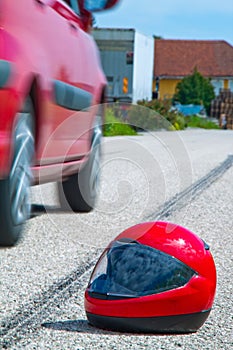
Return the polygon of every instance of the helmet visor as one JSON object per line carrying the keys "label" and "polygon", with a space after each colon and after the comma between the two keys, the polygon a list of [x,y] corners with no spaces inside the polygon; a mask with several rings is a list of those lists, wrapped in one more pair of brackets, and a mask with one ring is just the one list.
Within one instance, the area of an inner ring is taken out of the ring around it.
{"label": "helmet visor", "polygon": [[184,285],[195,275],[195,271],[177,259],[172,256],[151,247],[140,244],[137,242],[126,242],[116,241],[103,254],[97,264],[90,280],[88,291],[91,296],[102,299],[112,299],[133,298],[160,293],[166,291],[180,287]]}

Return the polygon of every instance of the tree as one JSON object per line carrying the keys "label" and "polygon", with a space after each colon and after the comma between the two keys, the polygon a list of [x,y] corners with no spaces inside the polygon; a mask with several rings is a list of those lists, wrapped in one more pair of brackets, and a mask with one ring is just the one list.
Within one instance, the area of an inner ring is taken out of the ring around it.
{"label": "tree", "polygon": [[182,81],[177,84],[176,91],[173,100],[181,103],[182,104],[193,104],[204,105],[205,108],[208,114],[210,110],[211,101],[215,98],[214,88],[211,83],[210,80],[202,76],[200,72],[199,73],[195,67],[193,74],[189,76],[184,78]]}

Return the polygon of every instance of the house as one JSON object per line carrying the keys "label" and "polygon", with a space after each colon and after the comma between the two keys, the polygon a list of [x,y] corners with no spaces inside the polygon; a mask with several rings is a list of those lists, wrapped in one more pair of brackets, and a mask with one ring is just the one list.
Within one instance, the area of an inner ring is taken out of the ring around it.
{"label": "house", "polygon": [[154,52],[154,81],[153,88],[154,96],[158,96],[162,99],[170,98],[174,95],[177,83],[187,76],[192,74],[195,68],[204,76],[211,79],[211,81],[215,89],[215,94],[218,95],[220,89],[229,89],[233,92],[233,47],[225,41],[216,40],[212,41],[200,40],[179,40],[155,39]]}

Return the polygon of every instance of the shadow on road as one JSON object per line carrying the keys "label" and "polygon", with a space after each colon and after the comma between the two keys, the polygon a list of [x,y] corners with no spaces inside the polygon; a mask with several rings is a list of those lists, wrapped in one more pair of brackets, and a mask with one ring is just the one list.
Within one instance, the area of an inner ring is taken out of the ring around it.
{"label": "shadow on road", "polygon": [[[71,210],[62,208],[58,206],[53,206],[47,205],[45,206],[41,204],[32,204],[31,208],[31,212],[30,219],[46,214],[58,214],[73,213],[73,211]],[[79,212],[80,215],[86,213]]]}
{"label": "shadow on road", "polygon": [[[120,336],[118,335],[120,334],[124,334],[124,336],[141,336],[146,334],[144,333],[137,333],[139,332],[131,333],[126,333],[128,332],[121,333],[108,330],[100,329],[93,326],[86,320],[66,320],[68,321],[46,322],[40,325],[43,327],[51,330],[58,331],[62,331],[92,334],[110,335],[108,334]],[[166,336],[171,335],[175,336],[173,332],[172,334],[168,332],[169,333],[146,333],[147,336]],[[181,335],[186,336],[189,334],[183,333],[178,334]]]}
{"label": "shadow on road", "polygon": [[[42,324],[41,326],[48,329],[59,331],[76,332],[82,333],[97,334],[95,333],[104,334],[109,334],[109,331],[105,330],[98,329],[90,325],[87,320],[68,320],[68,321],[48,322]],[[114,331],[110,333],[114,334]]]}

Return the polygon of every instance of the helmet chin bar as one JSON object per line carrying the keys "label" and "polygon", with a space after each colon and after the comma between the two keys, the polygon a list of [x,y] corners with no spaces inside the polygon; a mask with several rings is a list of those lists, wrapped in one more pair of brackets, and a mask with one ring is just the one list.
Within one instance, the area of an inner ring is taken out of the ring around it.
{"label": "helmet chin bar", "polygon": [[113,317],[98,315],[87,313],[87,316],[90,323],[95,326],[104,329],[109,329],[114,331],[136,333],[163,333],[167,334],[172,333],[191,333],[195,332],[202,326],[209,315],[211,310],[199,312],[200,313],[169,316],[147,317],[142,318],[120,317]]}

